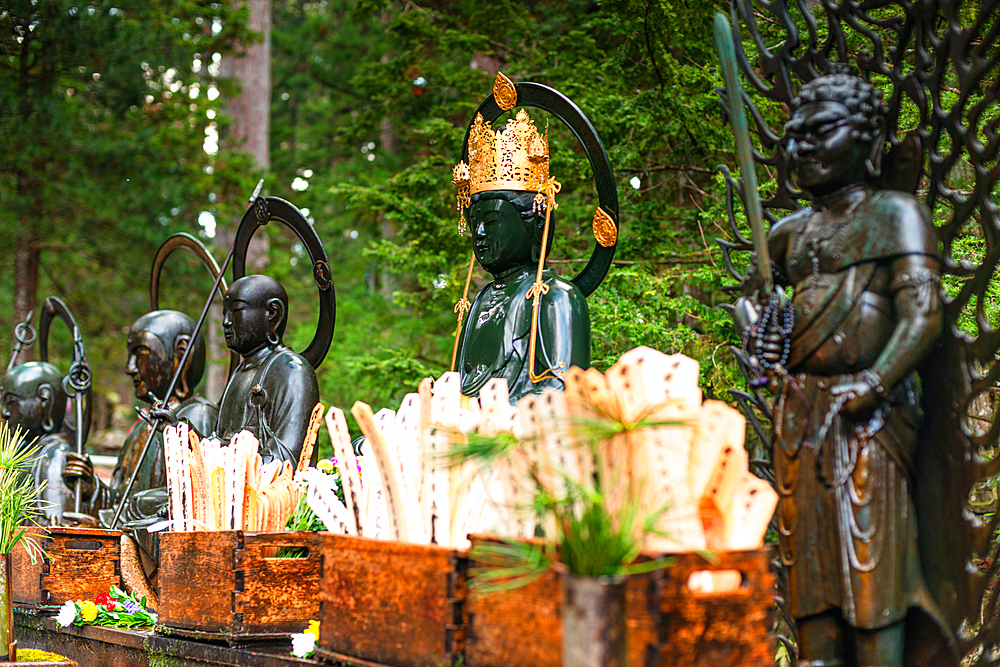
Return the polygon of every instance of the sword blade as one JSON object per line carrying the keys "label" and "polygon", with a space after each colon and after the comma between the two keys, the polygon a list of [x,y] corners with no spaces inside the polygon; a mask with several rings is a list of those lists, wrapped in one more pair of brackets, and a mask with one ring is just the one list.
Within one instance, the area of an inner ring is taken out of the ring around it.
{"label": "sword blade", "polygon": [[770,298],[774,285],[766,234],[763,225],[763,214],[758,189],[749,128],[743,106],[743,92],[737,69],[733,32],[729,22],[724,14],[717,11],[714,22],[714,35],[726,88],[731,121],[736,141],[737,154],[744,185],[744,197],[747,216],[751,227],[753,244],[757,255],[757,269],[763,280],[765,293],[760,298]]}

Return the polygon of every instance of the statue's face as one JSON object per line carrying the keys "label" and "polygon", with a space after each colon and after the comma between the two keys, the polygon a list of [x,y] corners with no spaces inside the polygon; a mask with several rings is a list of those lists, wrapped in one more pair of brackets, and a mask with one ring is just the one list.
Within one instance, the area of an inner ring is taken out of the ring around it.
{"label": "statue's face", "polygon": [[788,138],[787,148],[791,166],[799,186],[813,194],[823,194],[852,183],[861,182],[865,177],[864,161],[872,147],[851,135],[856,130],[850,109],[838,102],[822,101],[805,104],[796,110],[786,127]]}
{"label": "statue's face", "polygon": [[227,346],[242,356],[246,356],[267,344],[267,330],[268,325],[266,308],[255,304],[240,292],[230,289],[224,298],[223,305],[224,316],[223,323],[224,334]]}
{"label": "statue's face", "polygon": [[0,416],[13,428],[19,427],[26,432],[27,441],[58,430],[62,427],[66,397],[61,387],[62,377],[58,369],[46,362],[28,362],[14,367],[5,375],[0,383]]}
{"label": "statue's face", "polygon": [[530,225],[526,224],[517,208],[509,202],[502,199],[481,199],[471,205],[469,212],[476,259],[484,269],[495,275],[519,265],[531,263],[534,238]]}
{"label": "statue's face", "polygon": [[20,426],[24,430],[31,432],[40,430],[42,419],[42,406],[40,400],[33,391],[30,395],[20,391],[17,387],[8,386],[6,381],[0,387],[0,416],[13,428]]}
{"label": "statue's face", "polygon": [[136,398],[152,403],[152,393],[159,401],[164,399],[175,369],[175,361],[171,350],[159,337],[147,331],[134,330],[129,333],[127,340],[128,359],[125,372],[132,378]]}

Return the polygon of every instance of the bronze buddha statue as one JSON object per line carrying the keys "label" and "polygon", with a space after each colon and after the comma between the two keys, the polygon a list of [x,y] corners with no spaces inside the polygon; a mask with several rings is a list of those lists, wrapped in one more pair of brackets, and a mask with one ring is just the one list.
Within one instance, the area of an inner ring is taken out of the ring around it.
{"label": "bronze buddha statue", "polygon": [[268,276],[248,275],[233,282],[223,300],[224,318],[223,325],[227,346],[241,356],[241,361],[232,374],[220,402],[218,421],[213,434],[225,443],[243,429],[251,431],[260,443],[260,454],[264,463],[274,460],[288,461],[295,467],[301,452],[312,410],[319,401],[319,389],[314,369],[304,357],[281,343],[288,319],[288,297],[280,282]]}
{"label": "bronze buddha statue", "polygon": [[75,504],[73,485],[64,483],[62,474],[68,457],[73,455],[74,448],[67,434],[62,431],[68,398],[62,384],[63,376],[55,366],[47,362],[28,362],[12,367],[0,383],[0,415],[12,429],[21,428],[23,435],[22,443],[26,446],[33,442],[39,450],[29,472],[37,486],[44,484],[40,497],[43,503],[40,509],[47,522],[61,524],[64,512],[72,512]]}
{"label": "bronze buddha statue", "polygon": [[[875,187],[884,140],[885,114],[880,91],[861,79],[845,72],[815,78],[801,88],[786,127],[788,159],[799,186],[811,196],[812,204],[776,222],[767,237],[777,284],[792,287],[794,323],[785,339],[757,323],[758,351],[779,387],[774,413],[773,454],[775,485],[780,497],[776,512],[781,558],[789,573],[789,610],[798,625],[800,665],[903,665],[905,636],[915,613],[947,637],[951,635],[925,585],[917,544],[917,518],[913,498],[913,462],[922,415],[917,368],[941,334],[943,317],[940,293],[941,251],[928,208],[909,194]],[[745,299],[736,311],[754,316]]]}
{"label": "bronze buddha statue", "polygon": [[[136,398],[148,404],[159,404],[167,390],[186,348],[190,344],[194,323],[186,314],[171,310],[157,310],[142,316],[131,326],[127,339],[128,358],[125,370],[132,380]],[[117,528],[133,529],[148,575],[155,573],[155,564],[158,560],[158,539],[141,528],[167,516],[166,474],[161,424],[142,463]],[[108,528],[125,486],[139,463],[138,459],[149,432],[148,424],[140,419],[129,430],[110,481],[106,484],[94,475],[92,463],[88,457],[69,455],[64,477],[67,484],[72,485],[80,478],[88,511],[97,514]],[[179,382],[166,403],[171,413],[198,429],[209,430],[218,417],[215,405],[193,392],[204,374],[206,355],[204,340],[198,336]]]}

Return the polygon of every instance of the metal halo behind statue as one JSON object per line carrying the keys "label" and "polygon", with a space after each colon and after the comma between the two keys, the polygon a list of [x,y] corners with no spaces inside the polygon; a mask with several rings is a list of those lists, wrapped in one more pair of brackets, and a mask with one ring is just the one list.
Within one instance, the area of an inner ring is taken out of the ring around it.
{"label": "metal halo behind statue", "polygon": [[[41,309],[37,336],[39,348],[39,360],[43,362],[49,362],[48,347],[48,337],[52,321],[56,318],[61,319],[68,327],[74,339],[70,376],[78,369],[83,375],[70,383],[79,382],[85,385],[82,431],[83,439],[85,443],[89,435],[92,419],[91,372],[87,361],[81,334],[74,317],[64,302],[56,296],[50,296],[45,299]],[[75,424],[75,429],[81,429],[81,424]]]}
{"label": "metal halo behind statue", "polygon": [[293,231],[306,248],[312,263],[314,282],[317,286],[320,306],[319,319],[313,340],[301,354],[314,369],[319,367],[328,352],[334,332],[336,313],[335,289],[326,251],[316,232],[296,206],[285,200],[275,197],[257,197],[252,207],[248,208],[239,225],[234,243],[233,256],[233,281],[246,276],[246,257],[249,244],[256,230],[272,220],[280,222]]}
{"label": "metal halo behind statue", "polygon": [[[152,311],[159,310],[159,295],[160,277],[163,265],[172,252],[179,248],[185,248],[189,250],[199,258],[214,280],[220,273],[220,267],[206,246],[197,238],[187,233],[181,232],[170,236],[161,245],[155,255],[151,269],[150,282],[150,302]],[[228,376],[231,377],[234,370],[239,363],[239,356],[231,351]],[[219,292],[223,297],[227,290],[227,284],[224,278],[220,282]]]}
{"label": "metal halo behind statue", "polygon": [[[593,293],[605,278],[615,253],[619,220],[619,205],[617,188],[610,162],[600,137],[590,121],[580,108],[567,97],[553,88],[533,82],[514,83],[516,94],[516,106],[538,108],[553,114],[569,127],[585,150],[593,172],[601,209],[608,214],[615,227],[614,242],[607,246],[595,241],[595,248],[589,261],[579,274],[572,280],[586,297]],[[490,124],[506,112],[497,103],[492,93],[476,110]],[[468,162],[468,145],[471,129],[475,119],[474,115],[467,128],[462,151],[462,160]]]}

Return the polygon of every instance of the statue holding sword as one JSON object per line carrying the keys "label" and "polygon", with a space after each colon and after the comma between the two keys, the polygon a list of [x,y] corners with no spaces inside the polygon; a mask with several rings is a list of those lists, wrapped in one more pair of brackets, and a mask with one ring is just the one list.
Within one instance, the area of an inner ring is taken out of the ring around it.
{"label": "statue holding sword", "polygon": [[785,128],[786,149],[793,177],[812,203],[775,223],[764,236],[747,127],[732,52],[732,32],[724,16],[716,17],[716,39],[720,49],[754,236],[756,257],[734,313],[752,361],[776,393],[772,439],[781,562],[789,571],[789,610],[798,627],[800,665],[855,665],[954,664],[953,638],[926,586],[917,546],[917,518],[913,498],[913,461],[922,414],[917,366],[932,350],[942,330],[943,313],[940,295],[941,251],[928,208],[913,196],[877,187],[885,134],[885,113],[880,90],[840,67],[803,85],[792,103],[792,115]]}

